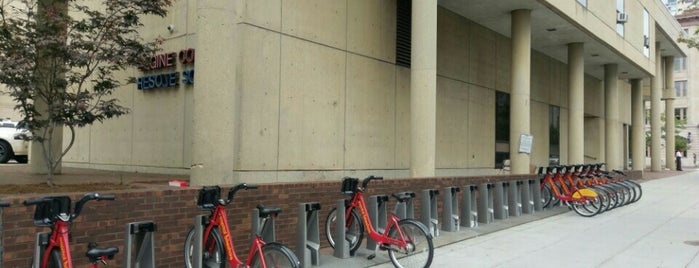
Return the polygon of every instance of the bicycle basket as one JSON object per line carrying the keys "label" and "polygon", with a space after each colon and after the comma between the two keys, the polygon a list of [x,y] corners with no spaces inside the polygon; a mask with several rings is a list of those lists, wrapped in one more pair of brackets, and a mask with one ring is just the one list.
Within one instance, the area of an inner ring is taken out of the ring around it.
{"label": "bicycle basket", "polygon": [[220,198],[221,187],[217,186],[204,186],[200,191],[198,196],[197,205],[200,209],[206,210],[213,209]]}
{"label": "bicycle basket", "polygon": [[352,178],[346,177],[343,179],[341,191],[344,194],[352,194],[356,191],[359,181],[360,180],[356,178]]}
{"label": "bicycle basket", "polygon": [[71,203],[71,199],[67,196],[54,196],[52,197],[45,197],[44,199],[45,201],[36,205],[35,208],[34,218],[33,218],[35,226],[51,226],[56,219],[59,214],[63,213],[70,214]]}

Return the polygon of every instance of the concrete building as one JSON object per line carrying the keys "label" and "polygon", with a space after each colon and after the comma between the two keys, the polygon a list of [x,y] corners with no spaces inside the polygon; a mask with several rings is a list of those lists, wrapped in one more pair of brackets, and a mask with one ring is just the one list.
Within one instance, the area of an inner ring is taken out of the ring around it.
{"label": "concrete building", "polygon": [[[675,59],[674,65],[674,76],[675,98],[674,117],[685,121],[684,129],[679,130],[678,135],[688,139],[690,147],[685,154],[685,165],[691,164],[695,165],[694,155],[699,153],[699,147],[695,141],[696,136],[692,136],[699,134],[699,73],[696,72],[699,65],[699,51],[695,48],[687,48],[685,44],[680,43],[681,47],[686,51],[687,56]],[[682,28],[684,34],[691,35],[695,33],[699,28],[699,9],[684,11],[676,17]]]}
{"label": "concrete building", "polygon": [[[139,84],[124,88],[116,94],[132,110],[128,116],[80,130],[77,143],[64,161],[67,165],[91,168],[191,174],[193,184],[241,181],[274,182],[334,180],[346,175],[379,174],[388,177],[416,177],[493,174],[505,159],[509,159],[513,173],[530,173],[531,167],[559,163],[607,162],[610,168],[624,168],[631,157],[634,169],[643,169],[643,94],[652,99],[652,130],[660,132],[661,94],[669,78],[663,68],[672,68],[673,58],[686,56],[676,40],[682,28],[659,0],[617,0],[617,9],[610,9],[608,1],[566,0],[419,0],[366,0],[244,1],[197,0],[176,1],[167,19],[149,19],[145,38],[165,37],[164,53],[155,57],[158,69],[145,73],[135,70],[127,75],[139,77]],[[660,169],[660,135],[653,135],[652,169]]]}

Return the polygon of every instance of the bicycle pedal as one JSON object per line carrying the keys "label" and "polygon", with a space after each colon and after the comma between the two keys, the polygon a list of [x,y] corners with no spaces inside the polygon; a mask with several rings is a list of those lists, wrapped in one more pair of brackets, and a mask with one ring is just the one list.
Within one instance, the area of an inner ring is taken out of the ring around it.
{"label": "bicycle pedal", "polygon": [[367,259],[370,260],[374,259],[376,256],[376,254],[372,254],[368,256]]}
{"label": "bicycle pedal", "polygon": [[379,246],[380,251],[381,250],[385,250],[383,251],[390,249],[388,247],[382,244],[382,245]]}

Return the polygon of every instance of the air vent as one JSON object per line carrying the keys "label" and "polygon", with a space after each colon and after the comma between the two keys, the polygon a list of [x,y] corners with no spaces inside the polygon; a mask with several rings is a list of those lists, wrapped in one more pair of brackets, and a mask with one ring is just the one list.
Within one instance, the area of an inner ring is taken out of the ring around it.
{"label": "air vent", "polygon": [[622,12],[618,12],[617,15],[617,23],[621,23],[622,24],[627,22],[628,20],[628,16],[627,14]]}

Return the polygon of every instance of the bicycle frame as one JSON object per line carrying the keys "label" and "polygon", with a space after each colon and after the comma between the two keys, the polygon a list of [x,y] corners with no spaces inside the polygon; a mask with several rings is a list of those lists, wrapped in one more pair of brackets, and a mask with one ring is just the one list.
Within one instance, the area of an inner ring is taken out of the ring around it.
{"label": "bicycle frame", "polygon": [[[223,242],[227,260],[232,267],[237,267],[242,264],[251,265],[252,263],[255,252],[260,252],[259,257],[263,268],[267,267],[262,252],[262,248],[266,243],[256,234],[255,234],[246,262],[244,263],[239,259],[235,252],[235,248],[233,242],[227,219],[225,207],[221,205],[216,205],[203,234],[203,245],[208,245],[207,240],[214,227],[218,227],[223,237]],[[211,248],[203,250],[213,250]]]}
{"label": "bicycle frame", "polygon": [[[352,219],[350,212],[357,207],[359,211],[363,222],[369,236],[373,240],[381,244],[395,245],[401,248],[406,248],[407,243],[403,234],[398,225],[399,218],[392,213],[389,214],[389,218],[383,234],[380,233],[375,230],[368,215],[362,191],[358,191],[354,193],[351,201],[345,212],[345,218],[348,227],[351,223]],[[400,240],[392,238],[388,236],[388,231],[392,226],[396,226]]]}
{"label": "bicycle frame", "polygon": [[41,263],[40,267],[45,268],[47,267],[51,252],[54,248],[58,247],[61,253],[61,261],[64,268],[73,268],[72,260],[69,243],[69,222],[60,220],[55,222],[51,232],[48,245],[45,250],[41,259]]}

